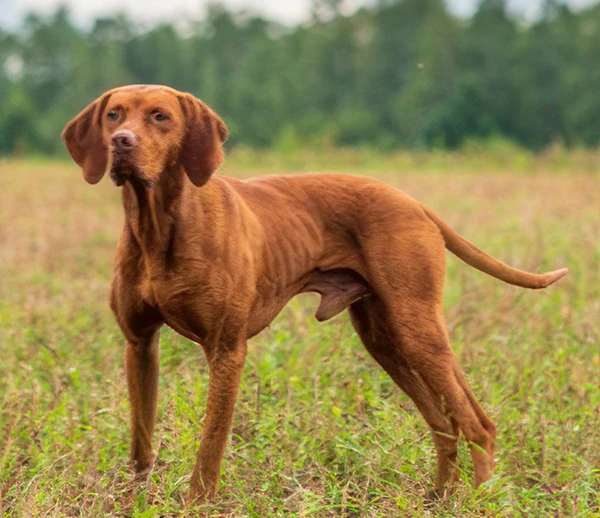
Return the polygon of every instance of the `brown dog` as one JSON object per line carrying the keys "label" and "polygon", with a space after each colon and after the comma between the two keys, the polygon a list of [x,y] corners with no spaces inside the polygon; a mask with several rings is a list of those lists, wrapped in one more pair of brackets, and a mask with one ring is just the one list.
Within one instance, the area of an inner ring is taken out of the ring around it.
{"label": "brown dog", "polygon": [[473,267],[510,284],[534,289],[547,287],[567,273],[566,269],[538,275],[513,269],[484,253],[458,235],[426,207],[397,190],[372,179],[338,175],[273,176],[244,181],[211,176],[223,160],[222,144],[229,134],[223,122],[209,107],[190,95],[162,86],[129,86],[111,90],[90,105],[66,126],[62,138],[89,183],[97,183],[108,169],[114,182],[122,188],[125,222],[117,250],[110,305],[127,340],[126,369],[131,404],[132,460],[139,473],[149,469],[153,460],[151,441],[156,416],[159,330],[164,323],[202,346],[209,361],[210,378],[207,409],[198,457],[191,480],[190,499],[210,497],[214,492],[232,421],[236,396],[246,355],[246,341],[264,329],[295,294],[311,291],[322,295],[316,318],[325,321],[349,307],[354,327],[372,356],[413,400],[433,431],[439,466],[433,494],[441,494],[446,484],[455,480],[459,429],[470,443],[476,486],[490,478],[494,464],[495,426],[475,399],[455,360],[449,344],[442,313],[442,293],[445,271],[445,247]]}

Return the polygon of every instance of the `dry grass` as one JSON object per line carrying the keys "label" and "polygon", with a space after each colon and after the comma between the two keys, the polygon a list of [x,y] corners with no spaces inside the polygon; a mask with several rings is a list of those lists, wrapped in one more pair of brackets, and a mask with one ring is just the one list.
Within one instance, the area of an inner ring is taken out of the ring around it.
{"label": "dry grass", "polygon": [[[578,172],[545,175],[543,161],[523,171],[494,165],[460,172],[460,164],[426,158],[413,173],[402,167],[353,165],[351,160],[330,167],[348,172],[376,175],[424,202],[467,238],[512,265],[533,271],[568,266],[572,271],[561,283],[543,292],[522,291],[502,284],[449,257],[445,304],[453,348],[478,397],[499,427],[496,477],[475,492],[471,485],[471,466],[466,447],[461,449],[463,477],[456,493],[433,509],[424,509],[422,500],[434,469],[433,447],[427,429],[413,405],[372,361],[352,332],[345,315],[323,325],[314,322],[315,299],[308,296],[292,302],[268,331],[252,341],[217,504],[203,508],[207,514],[238,516],[599,516],[600,495],[600,390],[598,373],[600,361],[600,177],[585,166]],[[87,186],[74,166],[66,163],[0,162],[0,344],[3,360],[0,364],[0,514],[7,516],[179,516],[195,456],[205,401],[207,374],[201,350],[167,329],[162,335],[159,421],[156,436],[158,460],[148,485],[135,484],[128,470],[128,404],[124,380],[122,337],[108,309],[107,295],[113,252],[122,221],[119,191],[108,180],[95,187]],[[276,170],[275,163],[253,163],[243,154],[231,160],[225,172],[242,175]]]}

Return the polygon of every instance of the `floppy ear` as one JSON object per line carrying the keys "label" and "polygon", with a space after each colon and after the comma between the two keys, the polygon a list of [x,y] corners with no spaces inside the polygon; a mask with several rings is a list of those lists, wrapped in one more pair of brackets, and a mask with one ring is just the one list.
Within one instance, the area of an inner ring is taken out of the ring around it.
{"label": "floppy ear", "polygon": [[85,180],[91,184],[96,184],[101,180],[106,170],[108,158],[107,150],[102,140],[102,115],[111,94],[107,93],[92,103],[66,125],[62,133],[62,137],[69,152],[74,160],[83,170]]}
{"label": "floppy ear", "polygon": [[201,186],[205,184],[223,161],[224,155],[222,147],[222,143],[226,141],[228,136],[228,130],[223,122],[208,106],[189,94],[184,94],[178,97],[185,119],[185,132],[181,146],[180,157],[181,163],[191,181],[197,186]]}

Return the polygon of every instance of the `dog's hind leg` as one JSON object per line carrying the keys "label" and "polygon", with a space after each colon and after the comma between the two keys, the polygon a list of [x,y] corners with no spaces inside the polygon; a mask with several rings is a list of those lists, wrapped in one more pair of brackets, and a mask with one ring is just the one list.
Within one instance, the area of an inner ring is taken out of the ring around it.
{"label": "dog's hind leg", "polygon": [[441,496],[445,488],[450,491],[457,477],[457,448],[459,437],[459,429],[456,421],[420,374],[408,364],[385,322],[383,309],[380,302],[374,296],[352,304],[350,311],[353,324],[367,350],[406,394],[412,399],[430,427],[432,431],[437,453],[437,474],[434,489],[431,496]]}
{"label": "dog's hind leg", "polygon": [[438,495],[443,493],[444,486],[454,481],[456,477],[458,430],[460,429],[469,443],[474,464],[476,486],[489,479],[493,470],[494,462],[495,426],[475,399],[455,360],[442,325],[441,317],[431,310],[413,306],[405,298],[399,308],[389,309],[377,298],[373,297],[353,304],[351,308],[352,320],[367,349],[398,385],[415,403],[432,429],[438,457],[438,471],[434,491]]}
{"label": "dog's hind leg", "polygon": [[437,227],[415,214],[414,221],[406,218],[400,226],[392,219],[389,227],[378,233],[368,233],[362,248],[367,279],[375,295],[354,304],[351,309],[354,321],[370,352],[395,381],[414,401],[433,430],[437,449],[439,470],[435,490],[440,492],[444,484],[453,477],[453,467],[456,457],[456,432],[457,426],[469,443],[474,466],[476,487],[490,478],[494,467],[495,426],[476,400],[457,363],[449,343],[442,312],[442,299],[445,270],[445,245]]}

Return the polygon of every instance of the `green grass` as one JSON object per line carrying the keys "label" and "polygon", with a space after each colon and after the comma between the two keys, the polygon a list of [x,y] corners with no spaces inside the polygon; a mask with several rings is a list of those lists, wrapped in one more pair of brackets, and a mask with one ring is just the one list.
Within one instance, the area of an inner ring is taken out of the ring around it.
{"label": "green grass", "polygon": [[207,366],[200,347],[165,329],[162,335],[159,415],[155,437],[158,459],[147,485],[136,484],[128,468],[128,405],[123,366],[123,339],[107,305],[112,258],[122,219],[119,191],[106,180],[96,187],[86,186],[74,165],[56,162],[0,162],[0,446],[0,516],[194,516],[203,510],[207,515],[249,517],[286,516],[507,516],[600,516],[600,179],[587,159],[528,157],[529,162],[477,158],[448,154],[359,159],[360,151],[322,158],[324,166],[298,158],[282,161],[272,154],[262,156],[241,150],[229,161],[225,173],[244,175],[291,169],[326,169],[378,176],[424,202],[467,238],[485,250],[516,267],[538,271],[568,266],[571,273],[557,285],[540,292],[520,290],[485,276],[449,256],[445,303],[448,328],[455,353],[481,403],[498,426],[497,468],[494,478],[476,491],[472,486],[472,466],[466,445],[460,445],[461,480],[454,494],[431,509],[424,506],[423,496],[430,487],[436,463],[430,433],[416,409],[366,353],[344,314],[323,325],[313,320],[318,298],[307,295],[294,300],[264,333],[252,340],[216,502],[201,508],[182,510],[197,449],[207,389]]}

